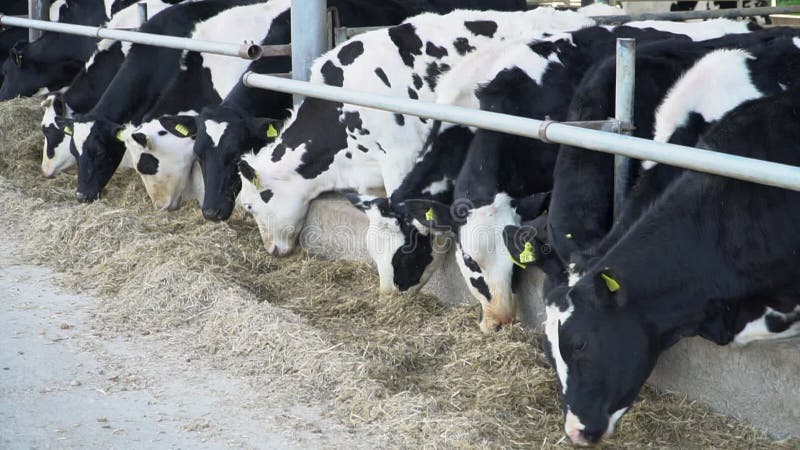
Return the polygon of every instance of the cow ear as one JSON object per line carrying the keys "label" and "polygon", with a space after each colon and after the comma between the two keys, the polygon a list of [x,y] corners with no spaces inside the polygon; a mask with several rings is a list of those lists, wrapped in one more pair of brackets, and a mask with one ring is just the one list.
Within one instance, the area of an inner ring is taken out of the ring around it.
{"label": "cow ear", "polygon": [[543,193],[539,193],[519,199],[512,200],[512,207],[514,207],[518,215],[520,216],[522,221],[529,221],[538,217],[549,208],[551,192],[547,192]]}
{"label": "cow ear", "polygon": [[241,159],[238,163],[239,172],[242,176],[245,179],[254,185],[257,190],[261,189],[260,179],[255,169],[245,160]]}
{"label": "cow ear", "polygon": [[423,225],[435,231],[443,232],[454,231],[458,228],[463,221],[459,220],[452,214],[450,206],[432,200],[420,199],[408,199],[403,202],[406,214],[418,221]]}
{"label": "cow ear", "polygon": [[56,115],[61,116],[67,116],[67,107],[62,95],[58,94],[53,97],[52,104]]}
{"label": "cow ear", "polygon": [[40,104],[41,107],[45,110],[49,108],[49,107],[53,105],[54,97],[56,97],[52,95],[48,95]]}
{"label": "cow ear", "polygon": [[158,119],[162,127],[167,131],[180,138],[195,138],[197,134],[197,127],[195,117],[186,115],[177,115],[171,116],[163,116]]}
{"label": "cow ear", "polygon": [[606,267],[596,273],[593,280],[593,284],[600,307],[608,309],[614,309],[624,306],[626,302],[626,290],[618,274],[611,268]]}
{"label": "cow ear", "polygon": [[22,67],[24,60],[24,47],[17,42],[9,51],[9,55],[12,60],[17,66]]}
{"label": "cow ear", "polygon": [[524,269],[529,264],[536,263],[540,256],[537,251],[536,239],[537,231],[534,227],[509,225],[504,228],[503,233],[504,242],[512,261],[516,265]]}
{"label": "cow ear", "polygon": [[282,121],[268,118],[253,118],[251,121],[251,131],[253,135],[258,137],[261,140],[268,143],[274,142],[279,135],[282,127]]}
{"label": "cow ear", "polygon": [[74,121],[73,119],[60,116],[56,116],[55,121],[58,128],[62,130],[66,135],[73,136],[73,131]]}

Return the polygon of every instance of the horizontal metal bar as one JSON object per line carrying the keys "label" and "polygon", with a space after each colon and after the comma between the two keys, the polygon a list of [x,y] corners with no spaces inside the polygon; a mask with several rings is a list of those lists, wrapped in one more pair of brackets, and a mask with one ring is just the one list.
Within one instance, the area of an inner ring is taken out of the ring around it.
{"label": "horizontal metal bar", "polygon": [[261,45],[262,53],[262,57],[283,56],[290,56],[291,54],[292,48],[291,44],[287,44],[283,45]]}
{"label": "horizontal metal bar", "polygon": [[733,155],[592,130],[555,122],[549,122],[466,108],[361,92],[325,85],[285,79],[248,72],[243,75],[243,81],[246,86],[296,94],[428,118],[568,145],[644,160],[649,160],[674,166],[792,190],[800,191],[800,167],[796,167]]}
{"label": "horizontal metal bar", "polygon": [[199,40],[182,37],[178,37],[105,28],[19,18],[0,14],[0,25],[11,26],[104,39],[109,39],[130,42],[138,44],[217,54],[252,60],[260,58],[262,54],[261,46],[251,43],[240,44]]}
{"label": "horizontal metal bar", "polygon": [[777,14],[800,13],[800,5],[796,6],[778,7],[760,7],[744,8],[726,9],[703,11],[690,11],[655,13],[647,13],[631,15],[597,16],[592,18],[599,24],[617,24],[631,21],[648,20],[664,20],[677,21],[699,19],[763,16],[773,14]]}

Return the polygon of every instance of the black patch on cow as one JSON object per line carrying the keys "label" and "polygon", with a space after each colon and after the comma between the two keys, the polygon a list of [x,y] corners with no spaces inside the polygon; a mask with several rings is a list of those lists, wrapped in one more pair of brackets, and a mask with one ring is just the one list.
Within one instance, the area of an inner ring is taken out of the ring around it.
{"label": "black patch on cow", "polygon": [[287,149],[285,145],[281,143],[277,145],[276,145],[271,156],[272,163],[273,162],[277,162],[281,160],[285,153]]}
{"label": "black patch on cow", "polygon": [[430,236],[423,235],[412,225],[401,219],[398,224],[404,237],[404,245],[393,254],[392,262],[392,266],[394,270],[393,281],[400,291],[406,291],[412,287],[418,285],[426,268],[433,262],[433,248]]}
{"label": "black patch on cow", "polygon": [[366,153],[370,150],[368,148],[362,145],[358,144],[357,147],[359,150],[365,153]]}
{"label": "black patch on cow", "polygon": [[386,74],[381,67],[375,69],[376,74],[387,87],[391,88],[391,84]]}
{"label": "black patch on cow", "polygon": [[168,132],[164,130],[161,130],[157,132],[158,136],[164,136],[168,134]]}
{"label": "black patch on cow", "polygon": [[453,44],[458,53],[463,56],[475,50],[477,47],[472,46],[467,38],[459,37],[454,40]]}
{"label": "black patch on cow", "polygon": [[470,269],[473,273],[482,273],[482,271],[480,267],[474,259],[470,256],[466,254],[463,254],[463,261],[466,267]]}
{"label": "black patch on cow", "polygon": [[464,23],[466,28],[476,36],[484,36],[492,38],[496,32],[498,28],[497,22],[491,21],[468,21]]}
{"label": "black patch on cow", "polygon": [[333,62],[329,60],[322,66],[321,71],[325,84],[333,86],[342,87],[343,85],[343,70],[339,67],[336,66]]}
{"label": "black patch on cow", "polygon": [[489,289],[483,277],[477,278],[470,278],[470,282],[473,287],[478,290],[479,293],[485,297],[487,301],[491,301],[491,294]]}
{"label": "black patch on cow", "polygon": [[356,58],[364,53],[364,44],[360,41],[352,41],[340,49],[337,56],[342,65],[345,66],[352,64]]}
{"label": "black patch on cow", "polygon": [[431,91],[435,91],[438,82],[438,78],[443,74],[450,70],[450,66],[446,64],[441,64],[434,62],[427,65],[426,71],[425,80],[429,87]]}
{"label": "black patch on cow", "polygon": [[133,133],[131,137],[136,142],[141,146],[145,148],[147,147],[147,136],[142,133]]}
{"label": "black patch on cow", "polygon": [[415,55],[421,55],[423,43],[415,31],[415,27],[409,23],[390,28],[388,32],[390,38],[397,48],[402,59],[405,64],[410,67],[414,66]]}
{"label": "black patch on cow", "polygon": [[543,41],[541,42],[535,42],[527,46],[533,51],[533,52],[546,59],[557,49],[555,42]]}
{"label": "black patch on cow", "polygon": [[418,90],[423,87],[423,82],[422,78],[417,74],[415,72],[412,76],[412,81],[416,90]]}
{"label": "black patch on cow", "polygon": [[260,192],[260,196],[261,200],[265,203],[269,202],[273,196],[273,192],[268,189]]}
{"label": "black patch on cow", "polygon": [[155,175],[158,171],[159,164],[159,160],[151,154],[147,153],[143,153],[140,158],[137,164],[137,170],[140,174],[147,175]]}
{"label": "black patch on cow", "polygon": [[408,90],[408,94],[409,98],[414,99],[416,99],[415,100],[419,98],[418,94],[416,91],[409,87]]}
{"label": "black patch on cow", "polygon": [[423,124],[427,124],[428,119],[427,118],[419,117],[418,118]]}
{"label": "black patch on cow", "polygon": [[442,58],[448,56],[448,52],[446,48],[437,46],[431,42],[427,42],[426,47],[426,55],[436,58]]}
{"label": "black patch on cow", "polygon": [[352,153],[350,152],[346,152],[345,155],[348,159],[352,159]]}
{"label": "black patch on cow", "polygon": [[239,171],[243,177],[252,183],[255,180],[256,176],[255,170],[246,161],[242,160],[238,163]]}
{"label": "black patch on cow", "polygon": [[380,149],[379,150],[385,154],[387,153],[386,151],[379,142],[376,142],[376,146]]}
{"label": "black patch on cow", "polygon": [[363,135],[363,123],[358,112],[354,111],[344,113],[344,117],[341,122],[346,128],[349,133],[353,133],[357,131]]}
{"label": "black patch on cow", "polygon": [[400,114],[394,114],[395,119],[396,123],[400,126],[404,126],[405,124],[405,120],[404,115]]}
{"label": "black patch on cow", "polygon": [[[314,179],[329,169],[338,153],[347,151],[347,132],[342,115],[343,104],[310,98],[306,98],[301,106],[296,111],[296,120],[288,127],[284,129],[281,135],[282,144],[288,149],[299,150],[303,145],[300,165],[294,170],[305,179]],[[357,116],[350,115],[348,120],[353,121]],[[321,126],[328,123],[330,126]]]}

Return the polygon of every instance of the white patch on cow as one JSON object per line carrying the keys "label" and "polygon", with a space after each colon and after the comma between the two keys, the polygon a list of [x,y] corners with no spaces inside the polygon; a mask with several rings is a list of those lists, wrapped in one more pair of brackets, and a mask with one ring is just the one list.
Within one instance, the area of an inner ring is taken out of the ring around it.
{"label": "white patch on cow", "polygon": [[568,367],[563,357],[560,352],[559,339],[559,330],[562,324],[566,322],[571,316],[575,307],[571,305],[566,309],[562,311],[556,304],[547,304],[545,308],[546,314],[546,319],[544,324],[546,337],[550,346],[553,359],[554,359],[556,372],[562,389],[562,394],[566,394],[568,374]]}
{"label": "white patch on cow", "polygon": [[73,141],[77,151],[79,155],[83,153],[83,148],[94,125],[95,121],[90,121],[86,122],[75,122],[73,126]]}
{"label": "white patch on cow", "polygon": [[[160,209],[173,210],[180,206],[180,201],[203,196],[192,193],[193,175],[195,163],[195,158],[193,150],[194,139],[178,137],[166,131],[158,120],[153,120],[143,124],[137,128],[127,127],[124,133],[126,151],[135,167],[143,154],[147,153],[158,159],[158,169],[156,174],[139,174],[144,184],[149,197],[155,206]],[[132,138],[133,133],[141,133],[148,137],[146,149]],[[181,115],[197,115],[196,111],[180,112]]]}
{"label": "white patch on cow", "polygon": [[700,22],[677,22],[650,20],[626,22],[625,26],[640,28],[651,28],[662,31],[686,35],[691,39],[695,41],[700,41],[717,38],[729,34],[749,33],[746,22],[729,20],[730,19],[719,18]]}
{"label": "white patch on cow", "polygon": [[788,86],[782,83],[778,83],[779,86],[782,91],[785,91],[788,87]]}
{"label": "white patch on cow", "polygon": [[792,41],[796,47],[800,48],[800,37],[794,37],[792,40]]}
{"label": "white patch on cow", "polygon": [[800,305],[789,313],[781,313],[771,308],[767,307],[764,315],[748,323],[734,338],[734,343],[741,345],[745,345],[755,341],[787,338],[800,335],[800,321],[794,323],[782,332],[774,333],[769,330],[766,320],[768,316],[779,317],[786,320],[796,319],[800,312]]}
{"label": "white patch on cow", "polygon": [[[235,7],[226,10],[205,21],[196,24],[190,39],[225,42],[251,42],[260,43],[267,35],[274,19],[290,8],[291,0],[270,0],[269,2]],[[251,61],[241,58],[231,58],[227,56],[203,53],[203,67],[209,69],[214,88],[221,98],[225,98],[240,80]]]}
{"label": "white patch on cow", "polygon": [[431,195],[431,196],[440,194],[448,191],[452,189],[453,180],[445,176],[443,179],[433,182],[422,191],[423,194]]}
{"label": "white patch on cow", "polygon": [[575,269],[576,264],[571,262],[568,266],[568,286],[571,287],[575,285],[580,281],[582,274],[578,273]]}
{"label": "white patch on cow", "polygon": [[571,412],[571,410],[567,409],[565,417],[565,422],[564,427],[565,433],[570,439],[573,444],[584,446],[588,444],[582,436],[581,433],[585,428],[585,426],[576,415]]}
{"label": "white patch on cow", "polygon": [[641,162],[641,167],[645,170],[650,170],[658,165],[655,161],[645,160]]}
{"label": "white patch on cow", "polygon": [[601,3],[594,3],[580,8],[579,7],[578,12],[587,16],[593,17],[598,16],[621,15],[626,14],[622,8],[620,8]]}
{"label": "white patch on cow", "polygon": [[618,422],[627,411],[629,407],[625,407],[616,411],[610,416],[609,421],[606,432],[604,433],[603,438],[607,438],[613,435],[616,429],[616,425]]}
{"label": "white patch on cow", "polygon": [[[493,331],[496,325],[511,323],[516,315],[516,298],[512,291],[513,264],[501,233],[506,225],[520,225],[520,218],[511,204],[511,197],[504,193],[496,194],[492,204],[473,209],[469,213],[464,224],[459,228],[458,235],[459,248],[462,255],[456,255],[463,276],[471,293],[483,305],[483,318],[480,328],[485,331]],[[463,261],[464,255],[468,255],[481,269],[481,276],[488,287],[491,298],[490,302],[468,281],[476,276]],[[454,208],[458,209],[457,202]]]}
{"label": "white patch on cow", "polygon": [[[433,122],[407,117],[405,126],[398,126],[393,113],[346,104],[339,113],[357,112],[367,133],[348,132],[346,148],[337,153],[332,164],[313,180],[304,179],[296,173],[305,147],[288,148],[278,163],[271,161],[273,149],[282,143],[280,138],[255,155],[246,158],[261,176],[262,189],[273,190],[273,198],[267,205],[259,201],[255,187],[249,182],[244,183],[242,204],[250,207],[267,247],[281,253],[291,251],[295,245],[294,238],[302,225],[308,202],[321,192],[337,189],[350,189],[365,193],[372,189],[382,188],[389,193],[393,192],[413,166],[429,134]],[[342,67],[337,55],[346,42],[317,59],[312,68],[310,81],[319,84],[324,82],[321,69],[328,61],[343,70],[343,87],[369,93],[407,98],[414,74],[425,80],[430,64],[446,65],[452,68],[464,58],[455,48],[454,42],[457,37],[467,37],[476,51],[501,40],[515,40],[531,35],[531,29],[540,34],[568,31],[595,24],[592,20],[578,13],[547,8],[539,8],[525,12],[489,12],[458,10],[446,15],[422,14],[406,20],[414,26],[416,34],[423,42],[445,48],[449,54],[439,59],[426,54],[414,55],[413,67],[407,66],[395,49],[386,28],[359,35],[358,40],[364,43],[364,52],[350,64]],[[491,20],[499,25],[493,38],[472,34],[463,23],[475,20]],[[295,127],[335,127],[341,124],[296,123],[297,113],[285,122],[284,130]],[[434,101],[436,93],[425,81],[416,92],[420,101]],[[234,41],[229,32],[231,27],[217,26],[217,32],[225,35],[213,40]],[[387,86],[375,73],[378,67],[386,74],[391,88]],[[283,196],[294,196],[289,205],[283,208]]]}
{"label": "white patch on cow", "polygon": [[394,283],[394,268],[392,264],[393,255],[405,244],[405,239],[396,218],[384,217],[379,211],[377,206],[373,205],[365,211],[369,221],[369,226],[366,235],[366,247],[378,270],[380,283],[379,290],[381,294],[396,294],[398,290]]}
{"label": "white patch on cow", "polygon": [[752,82],[746,61],[752,60],[753,56],[746,51],[738,49],[726,49],[712,52],[703,57],[674,84],[656,111],[655,122],[654,141],[667,142],[675,131],[686,123],[691,113],[700,114],[706,122],[718,121],[727,112],[746,101],[764,96]]}
{"label": "white patch on cow", "polygon": [[228,122],[218,122],[211,120],[204,121],[206,132],[212,141],[215,148],[219,146],[220,141],[228,125]]}

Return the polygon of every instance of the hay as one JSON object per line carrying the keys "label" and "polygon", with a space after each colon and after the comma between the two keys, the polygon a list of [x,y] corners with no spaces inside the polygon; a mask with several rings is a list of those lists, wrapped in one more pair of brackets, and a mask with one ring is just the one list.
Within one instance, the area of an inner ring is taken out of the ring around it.
{"label": "hay", "polygon": [[[380,299],[375,295],[376,275],[368,265],[341,261],[325,261],[302,253],[279,261],[263,253],[255,225],[237,212],[228,224],[205,222],[194,205],[169,214],[154,211],[135,176],[115,177],[103,200],[87,206],[72,202],[73,176],[65,174],[48,181],[39,176],[38,106],[26,99],[0,104],[0,197],[7,212],[20,221],[21,246],[33,259],[69,273],[70,286],[97,293],[104,298],[94,326],[114,332],[159,333],[229,371],[254,378],[253,389],[281,389],[302,401],[329,405],[329,413],[358,430],[384,439],[391,447],[547,447],[565,445],[554,377],[539,349],[542,337],[515,326],[490,337],[482,335],[476,327],[477,306],[444,307],[437,299],[422,295]],[[798,447],[798,441],[776,443],[737,419],[715,414],[702,405],[646,388],[636,406],[623,420],[615,437],[606,444],[613,447],[712,447],[723,448]]]}

